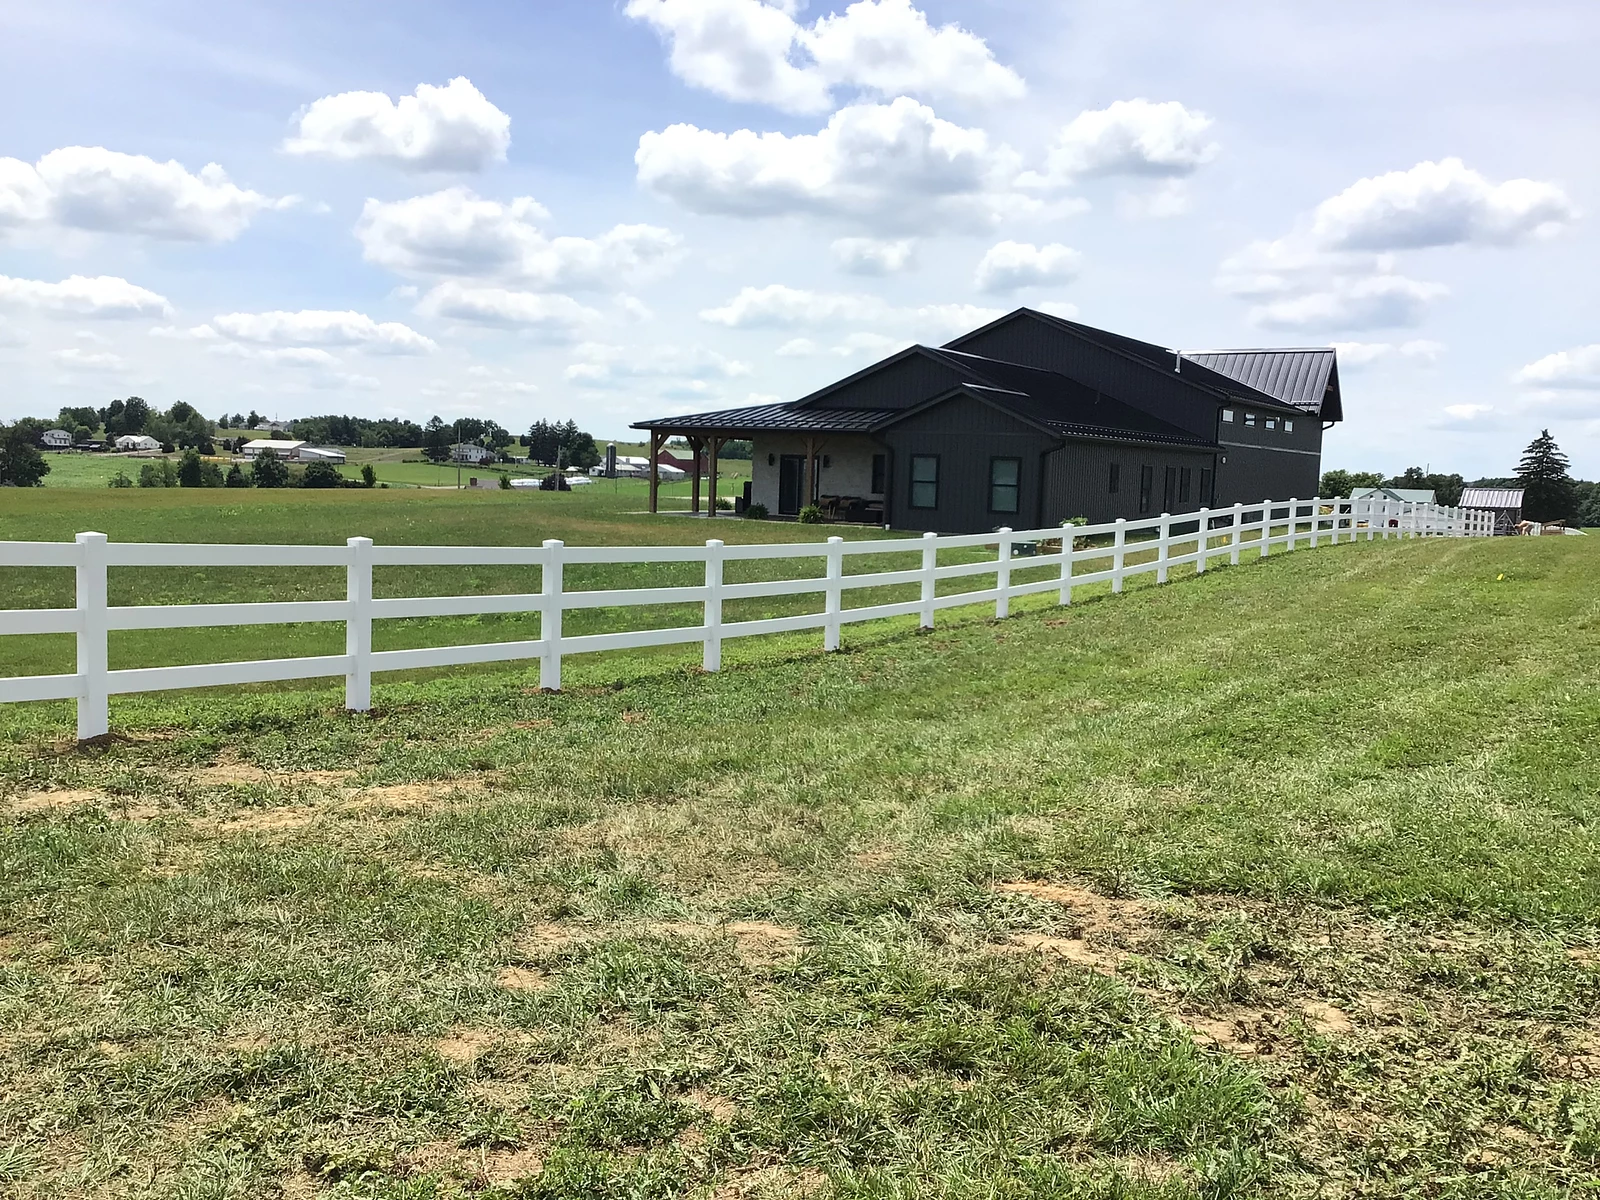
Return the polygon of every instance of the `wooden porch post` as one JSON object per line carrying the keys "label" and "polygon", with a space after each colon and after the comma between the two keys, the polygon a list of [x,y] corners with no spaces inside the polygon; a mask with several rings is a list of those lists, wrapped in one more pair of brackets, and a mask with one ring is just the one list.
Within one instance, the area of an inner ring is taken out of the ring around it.
{"label": "wooden porch post", "polygon": [[701,469],[701,452],[704,443],[702,439],[688,436],[687,441],[693,456],[692,491],[691,498],[691,513],[699,514],[700,508],[701,484],[702,480]]}
{"label": "wooden porch post", "polygon": [[650,435],[649,511],[653,514],[658,512],[659,481],[659,466],[657,459],[665,440],[665,434],[652,428]]}
{"label": "wooden porch post", "polygon": [[816,462],[817,440],[814,436],[806,437],[806,466],[804,480],[804,490],[801,508],[816,502]]}
{"label": "wooden porch post", "polygon": [[718,464],[720,449],[727,439],[724,435],[714,435],[708,438],[709,454],[709,480],[708,517],[715,518],[717,514],[718,484]]}

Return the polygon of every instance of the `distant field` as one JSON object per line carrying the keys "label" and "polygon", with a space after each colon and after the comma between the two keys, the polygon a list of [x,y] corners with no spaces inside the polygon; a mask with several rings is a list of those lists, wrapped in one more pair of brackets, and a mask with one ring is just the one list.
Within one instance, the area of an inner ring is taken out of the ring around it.
{"label": "distant field", "polygon": [[[722,675],[699,675],[688,655],[574,658],[563,694],[540,694],[532,665],[378,683],[372,717],[345,717],[337,687],[117,699],[110,746],[77,752],[65,706],[6,706],[0,737],[0,1191],[21,1197],[329,1197],[380,1200],[723,1200],[812,1196],[852,1200],[1269,1200],[1308,1196],[1531,1200],[1592,1194],[1600,1153],[1600,539],[1369,542],[1290,555],[999,622],[951,613],[930,636],[890,626],[847,630],[845,653],[823,657],[810,636],[734,644]],[[90,522],[130,536],[333,539],[355,531],[420,540],[698,539],[707,526],[605,510],[600,498],[388,492],[239,498],[156,493],[127,505],[0,505],[0,536],[64,536]],[[728,521],[721,532],[792,537],[829,532]],[[194,581],[150,579],[146,595],[181,594]]]}

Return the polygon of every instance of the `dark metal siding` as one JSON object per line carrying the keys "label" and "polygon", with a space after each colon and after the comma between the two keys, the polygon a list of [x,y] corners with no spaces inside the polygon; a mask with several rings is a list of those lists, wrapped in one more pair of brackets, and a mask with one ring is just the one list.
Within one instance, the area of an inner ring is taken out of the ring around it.
{"label": "dark metal siding", "polygon": [[[1189,502],[1174,501],[1170,511],[1190,511],[1214,504],[1200,493],[1200,470],[1215,471],[1214,453],[1072,440],[1048,455],[1045,461],[1045,490],[1042,526],[1050,526],[1069,516],[1082,516],[1094,524],[1122,517],[1133,520],[1162,513],[1164,473],[1168,467],[1190,469],[1192,490]],[[1150,512],[1139,512],[1140,467],[1150,466],[1154,474]],[[1110,465],[1114,462],[1120,466],[1119,492],[1109,492]]]}
{"label": "dark metal siding", "polygon": [[1241,446],[1224,446],[1221,457],[1226,460],[1218,467],[1218,506],[1230,506],[1238,501],[1247,503],[1267,499],[1309,498],[1316,495],[1320,477],[1320,456],[1287,453]]}
{"label": "dark metal siding", "polygon": [[1205,393],[1145,363],[1131,360],[1070,334],[1033,320],[1017,319],[959,340],[956,348],[966,352],[1055,371],[1147,411],[1190,432],[1206,438],[1214,436],[1218,403]]}
{"label": "dark metal siding", "polygon": [[[966,396],[958,396],[886,429],[883,438],[894,454],[890,520],[894,528],[945,533],[984,532],[1001,526],[1034,528],[1038,513],[1041,455],[1058,441],[1039,430],[991,406]],[[989,512],[990,460],[995,457],[1020,458],[1019,511],[1013,515]],[[931,510],[910,508],[909,497],[912,455],[936,454],[940,457],[938,507]]]}
{"label": "dark metal siding", "polygon": [[962,382],[964,377],[948,364],[922,354],[914,354],[807,403],[806,408],[905,409],[924,402]]}

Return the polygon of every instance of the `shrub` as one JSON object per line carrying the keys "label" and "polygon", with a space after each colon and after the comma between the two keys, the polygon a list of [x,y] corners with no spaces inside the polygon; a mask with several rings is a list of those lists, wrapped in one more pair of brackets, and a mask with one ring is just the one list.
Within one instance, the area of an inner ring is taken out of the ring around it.
{"label": "shrub", "polygon": [[251,475],[254,485],[259,488],[282,488],[290,485],[290,475],[288,467],[271,449],[260,452],[251,468]]}
{"label": "shrub", "polygon": [[129,477],[125,471],[119,470],[116,475],[109,480],[107,486],[114,489],[131,488],[134,486],[133,480]]}
{"label": "shrub", "polygon": [[377,475],[374,467],[370,462],[362,465],[360,474],[363,486],[370,489],[376,486],[377,482]]}
{"label": "shrub", "polygon": [[820,507],[815,504],[808,504],[799,510],[797,517],[798,523],[809,524],[823,523],[823,516]]}
{"label": "shrub", "polygon": [[227,474],[225,481],[225,486],[231,488],[248,488],[251,484],[250,480],[239,464],[235,463],[231,467]]}
{"label": "shrub", "polygon": [[179,487],[177,473],[170,460],[162,459],[144,463],[141,467],[137,485],[142,488]]}
{"label": "shrub", "polygon": [[716,498],[715,506],[718,511],[731,511],[734,506],[731,497],[720,496]]}
{"label": "shrub", "polygon": [[501,473],[499,476],[499,481],[498,485],[501,490],[512,490],[511,480],[507,474]]}
{"label": "shrub", "polygon": [[746,508],[743,516],[748,519],[759,520],[767,518],[769,514],[765,505],[760,503],[753,503]]}
{"label": "shrub", "polygon": [[[1087,518],[1082,516],[1075,516],[1063,519],[1060,523],[1062,528],[1066,528],[1076,526],[1082,526],[1088,524]],[[1071,542],[1071,549],[1085,548],[1080,543],[1079,539],[1074,538]],[[1088,539],[1084,539],[1085,544]]]}
{"label": "shrub", "polygon": [[564,475],[559,471],[555,471],[543,478],[540,484],[540,490],[550,491],[554,490],[565,491],[570,491],[571,487]]}
{"label": "shrub", "polygon": [[300,486],[306,488],[342,488],[345,482],[343,476],[332,463],[317,461],[309,464],[301,475]]}

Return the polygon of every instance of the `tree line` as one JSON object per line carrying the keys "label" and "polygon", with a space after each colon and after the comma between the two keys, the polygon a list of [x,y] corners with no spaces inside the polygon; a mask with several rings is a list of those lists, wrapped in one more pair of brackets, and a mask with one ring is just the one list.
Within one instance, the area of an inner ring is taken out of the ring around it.
{"label": "tree line", "polygon": [[1469,483],[1459,474],[1442,474],[1414,466],[1397,476],[1386,478],[1380,473],[1333,470],[1323,474],[1318,493],[1325,497],[1349,497],[1355,489],[1387,487],[1434,490],[1436,502],[1449,508],[1458,504],[1465,487],[1497,487],[1520,488],[1524,491],[1523,514],[1526,520],[1544,522],[1565,521],[1588,527],[1600,526],[1600,482],[1574,480],[1570,473],[1570,463],[1547,428],[1526,447],[1514,476],[1477,479]]}

